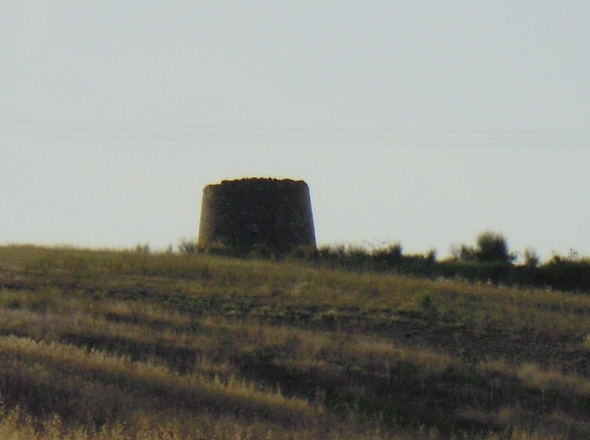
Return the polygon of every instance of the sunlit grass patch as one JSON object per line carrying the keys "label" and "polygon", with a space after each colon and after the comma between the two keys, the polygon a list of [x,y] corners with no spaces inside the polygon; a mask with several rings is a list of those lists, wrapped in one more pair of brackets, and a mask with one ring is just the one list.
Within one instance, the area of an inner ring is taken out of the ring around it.
{"label": "sunlit grass patch", "polygon": [[163,306],[158,304],[135,301],[127,301],[116,300],[112,301],[104,301],[92,306],[90,311],[98,316],[104,316],[104,319],[121,322],[128,322],[141,324],[158,328],[166,328],[185,329],[191,326],[193,319],[189,314],[176,310],[172,310]]}
{"label": "sunlit grass patch", "polygon": [[495,427],[500,433],[475,436],[479,439],[492,440],[501,440],[505,439],[516,440],[547,440],[580,439],[587,438],[590,434],[590,424],[570,417],[562,413],[557,412],[541,417],[533,411],[517,406],[504,406],[496,410],[487,412],[476,408],[464,408],[457,411],[458,418],[466,422],[487,426]]}
{"label": "sunlit grass patch", "polygon": [[62,292],[58,289],[54,287],[46,287],[35,292],[17,291],[6,289],[0,290],[0,307],[11,309],[29,309],[36,312],[43,312],[57,305],[62,298]]}
{"label": "sunlit grass patch", "polygon": [[[209,379],[195,374],[180,375],[162,366],[131,362],[129,358],[112,356],[103,352],[92,351],[57,343],[39,343],[26,338],[4,337],[0,339],[0,349],[5,358],[0,362],[1,384],[5,394],[14,395],[17,386],[21,395],[34,392],[38,399],[42,397],[33,390],[44,389],[53,391],[42,406],[51,405],[52,396],[59,395],[70,400],[83,399],[78,402],[81,413],[74,415],[81,420],[99,411],[106,406],[112,407],[107,416],[129,411],[128,404],[148,409],[154,405],[197,409],[204,406],[212,410],[252,416],[284,422],[297,420],[301,421],[322,414],[324,410],[301,399],[285,397],[275,391],[260,389],[253,384],[233,377],[226,382],[216,379]],[[152,396],[162,396],[156,404]],[[90,402],[96,402],[96,408],[89,408]],[[76,390],[72,389],[72,384],[76,384]],[[75,410],[70,403],[69,410]]]}
{"label": "sunlit grass patch", "polygon": [[586,397],[590,395],[590,378],[583,377],[575,374],[566,374],[558,370],[545,369],[533,363],[527,363],[519,365],[513,365],[501,360],[492,360],[480,363],[478,369],[483,374],[491,373],[513,378],[520,380],[525,386],[542,391],[556,391],[565,395],[580,396]]}

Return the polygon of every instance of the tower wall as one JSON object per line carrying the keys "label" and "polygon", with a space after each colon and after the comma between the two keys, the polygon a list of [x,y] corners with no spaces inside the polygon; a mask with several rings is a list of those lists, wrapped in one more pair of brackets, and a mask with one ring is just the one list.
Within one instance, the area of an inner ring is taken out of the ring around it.
{"label": "tower wall", "polygon": [[238,180],[223,181],[219,184],[206,186],[203,191],[202,207],[199,230],[198,247],[205,250],[221,244],[240,254],[247,254],[258,248],[276,254],[283,254],[299,246],[316,247],[316,242],[309,186],[303,181],[250,178]]}

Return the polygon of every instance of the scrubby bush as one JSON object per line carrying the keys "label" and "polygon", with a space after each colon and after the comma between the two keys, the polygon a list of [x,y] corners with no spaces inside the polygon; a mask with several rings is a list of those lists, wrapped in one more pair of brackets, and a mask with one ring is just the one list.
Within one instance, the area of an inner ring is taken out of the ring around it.
{"label": "scrubby bush", "polygon": [[509,251],[506,239],[499,233],[491,231],[486,231],[479,234],[476,240],[476,246],[474,247],[462,244],[459,248],[454,246],[451,251],[454,260],[464,262],[495,263],[512,263],[517,257]]}
{"label": "scrubby bush", "polygon": [[538,255],[535,250],[531,248],[527,248],[524,252],[524,264],[528,267],[537,267],[540,261],[540,259]]}
{"label": "scrubby bush", "polygon": [[197,253],[198,249],[198,246],[196,241],[191,239],[185,238],[181,239],[180,239],[178,243],[178,247],[179,251],[183,254],[193,254]]}
{"label": "scrubby bush", "polygon": [[402,252],[402,247],[399,242],[388,246],[387,248],[376,249],[371,252],[371,257],[374,262],[378,264],[393,264],[401,262],[403,257]]}
{"label": "scrubby bush", "polygon": [[427,310],[428,311],[433,309],[434,305],[432,297],[429,291],[424,290],[417,292],[414,296],[414,300],[419,307],[423,310]]}
{"label": "scrubby bush", "polygon": [[473,248],[466,245],[462,245],[459,252],[459,260],[463,262],[472,262],[477,261],[476,253],[477,251]]}
{"label": "scrubby bush", "polygon": [[509,263],[513,262],[515,258],[514,255],[509,252],[506,239],[500,234],[492,231],[487,231],[480,234],[477,238],[477,247],[475,251],[475,256],[478,261],[483,262],[498,262]]}

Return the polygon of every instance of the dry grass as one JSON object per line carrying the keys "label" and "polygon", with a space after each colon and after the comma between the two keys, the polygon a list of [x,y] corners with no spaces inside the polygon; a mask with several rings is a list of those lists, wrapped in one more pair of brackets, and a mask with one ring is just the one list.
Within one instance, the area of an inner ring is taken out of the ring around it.
{"label": "dry grass", "polygon": [[587,364],[590,297],[543,290],[532,291],[447,280],[434,281],[401,276],[314,268],[293,262],[242,261],[199,255],[152,254],[144,252],[8,246],[0,249],[0,390],[6,403],[0,418],[0,438],[140,439],[144,438],[293,439],[345,439],[458,438],[535,440],[590,437],[589,421],[584,409],[590,404],[590,368]]}

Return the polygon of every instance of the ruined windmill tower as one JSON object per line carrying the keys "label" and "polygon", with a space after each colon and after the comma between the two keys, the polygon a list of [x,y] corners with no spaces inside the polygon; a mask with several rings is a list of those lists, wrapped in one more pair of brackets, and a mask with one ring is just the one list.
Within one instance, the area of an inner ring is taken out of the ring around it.
{"label": "ruined windmill tower", "polygon": [[240,255],[246,255],[258,250],[278,256],[298,247],[316,247],[316,242],[309,187],[304,181],[296,181],[288,179],[281,180],[265,178],[248,178],[239,180],[223,181],[219,184],[209,185],[204,188],[198,242],[198,247],[204,251],[221,245]]}

